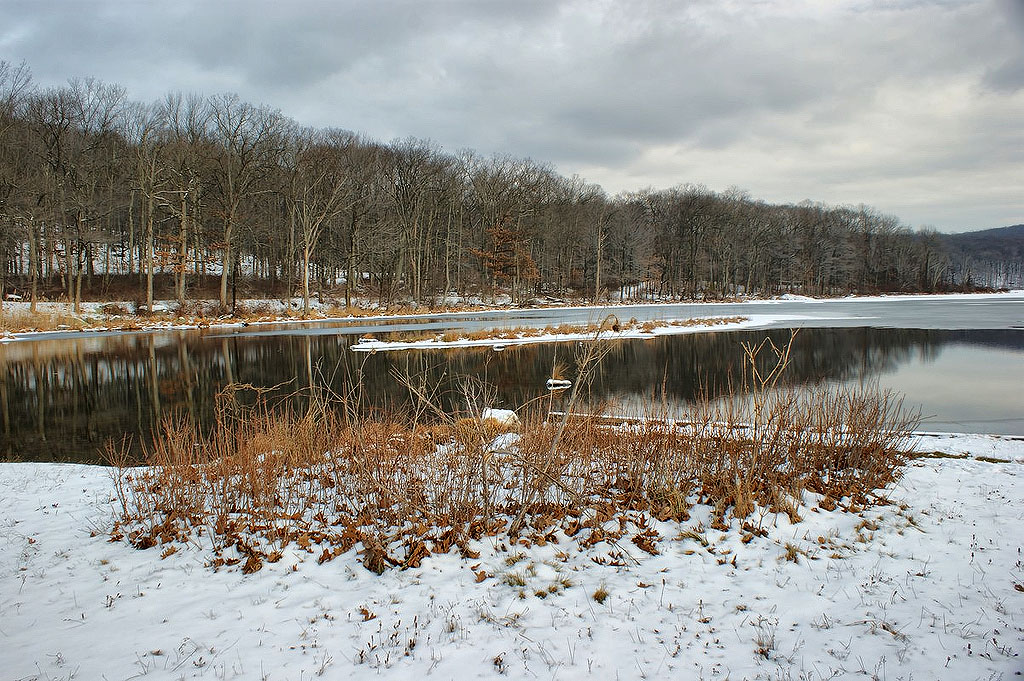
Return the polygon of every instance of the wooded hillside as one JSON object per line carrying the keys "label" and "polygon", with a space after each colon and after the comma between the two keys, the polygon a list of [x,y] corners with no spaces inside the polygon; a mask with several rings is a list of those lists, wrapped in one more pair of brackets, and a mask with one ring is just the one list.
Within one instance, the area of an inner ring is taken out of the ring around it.
{"label": "wooded hillside", "polygon": [[1018,288],[1024,286],[1024,223],[1014,226],[948,235],[944,236],[951,258],[951,265],[956,280],[965,281],[972,281],[982,286]]}
{"label": "wooded hillside", "polygon": [[384,305],[399,302],[432,303],[447,294],[476,295],[501,291],[520,301],[540,295],[634,299],[715,297],[794,293],[826,295],[861,292],[946,290],[970,285],[971,270],[953,267],[950,242],[933,231],[917,231],[869,207],[831,206],[808,201],[795,205],[772,205],[738,190],[715,192],[694,184],[608,196],[602,188],[533,160],[447,152],[429,141],[409,138],[384,143],[341,129],[305,129],[269,106],[250,104],[233,95],[170,95],[150,105],[128,100],[122,88],[91,79],[73,80],[61,88],[35,88],[27,67],[0,62],[0,271],[4,292],[79,300],[128,293],[150,304],[154,296],[183,300],[200,291],[217,297],[227,307],[235,288],[275,296],[305,296],[326,289],[348,303],[352,296],[370,297]]}

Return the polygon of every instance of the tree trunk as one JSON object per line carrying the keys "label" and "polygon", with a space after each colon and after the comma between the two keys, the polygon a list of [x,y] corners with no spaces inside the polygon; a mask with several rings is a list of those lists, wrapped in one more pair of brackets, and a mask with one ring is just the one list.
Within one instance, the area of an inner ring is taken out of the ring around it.
{"label": "tree trunk", "polygon": [[355,239],[357,219],[356,210],[353,205],[351,213],[347,253],[347,266],[345,294],[346,309],[350,308],[352,303],[351,296],[355,274]]}
{"label": "tree trunk", "polygon": [[128,223],[129,227],[128,244],[128,275],[134,273],[135,223],[134,209],[135,201],[135,195],[132,191],[128,205]]}
{"label": "tree trunk", "polygon": [[152,193],[147,197],[146,236],[145,248],[146,254],[146,298],[147,312],[151,313],[153,308],[154,248],[154,203]]}
{"label": "tree trunk", "polygon": [[231,217],[228,217],[225,222],[222,267],[220,286],[220,303],[222,308],[228,307],[228,286],[233,260],[233,255],[231,245],[232,230]]}
{"label": "tree trunk", "polygon": [[31,296],[30,303],[30,312],[34,314],[37,310],[38,292],[38,285],[40,265],[39,260],[39,240],[36,233],[34,223],[30,225],[29,238],[29,259]]}
{"label": "tree trunk", "polygon": [[289,211],[289,228],[287,248],[286,287],[286,296],[289,300],[290,307],[290,300],[294,294],[295,264],[295,218],[294,209]]}
{"label": "tree trunk", "polygon": [[311,253],[310,244],[307,242],[304,246],[303,251],[302,274],[303,308],[303,317],[307,318],[309,314],[309,301],[310,295],[309,291],[310,271],[310,265]]}
{"label": "tree trunk", "polygon": [[187,266],[188,238],[188,192],[182,193],[181,214],[180,230],[179,239],[179,262],[177,267],[176,296],[180,308],[184,304],[185,292],[185,281]]}

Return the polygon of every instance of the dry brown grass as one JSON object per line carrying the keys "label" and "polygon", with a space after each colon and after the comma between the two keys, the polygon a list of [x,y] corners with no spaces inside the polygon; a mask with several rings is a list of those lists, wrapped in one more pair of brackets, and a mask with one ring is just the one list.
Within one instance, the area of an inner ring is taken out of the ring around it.
{"label": "dry brown grass", "polygon": [[426,386],[404,379],[419,405],[412,414],[358,417],[351,404],[335,411],[324,398],[312,399],[306,412],[271,411],[262,400],[251,410],[239,410],[231,393],[221,394],[219,416],[212,433],[200,437],[189,423],[169,421],[149,449],[146,468],[128,468],[114,446],[110,448],[121,512],[112,536],[140,548],[167,547],[206,534],[214,543],[210,566],[239,565],[248,573],[281,558],[285,546],[311,553],[322,563],[355,548],[369,570],[415,566],[432,553],[459,550],[464,557],[476,558],[467,540],[498,535],[528,547],[569,537],[583,548],[628,537],[641,550],[654,554],[661,539],[648,520],[684,521],[693,503],[706,503],[715,510],[715,527],[728,528],[733,517],[751,537],[759,531],[744,520],[759,509],[787,514],[796,523],[808,491],[853,509],[881,500],[878,491],[899,477],[904,460],[901,452],[916,422],[889,394],[858,391],[796,393],[773,389],[788,359],[788,348],[774,348],[775,363],[757,360],[765,345],[748,348],[753,397],[746,401],[703,401],[684,423],[668,421],[652,410],[626,425],[611,425],[602,417],[569,415],[603,353],[602,343],[587,343],[578,348],[577,373],[567,412],[551,418],[534,410],[521,410],[523,425],[515,426],[480,417],[491,396],[485,385],[466,380],[464,413],[446,415],[433,405]]}
{"label": "dry brown grass", "polygon": [[94,313],[73,314],[68,306],[67,310],[41,310],[34,313],[22,309],[6,310],[0,317],[0,332],[21,333],[72,330],[77,331],[90,329],[133,330],[164,324],[191,325],[203,328],[211,324],[240,323],[250,323],[260,321],[276,321],[287,317],[277,314],[267,305],[258,305],[251,308],[241,305],[231,314],[219,310],[213,305],[190,301],[177,310],[149,313],[142,308],[133,314],[125,304],[107,303]]}
{"label": "dry brown grass", "polygon": [[27,332],[63,330],[81,330],[97,324],[68,312],[45,311],[30,312],[26,310],[5,310],[0,317],[0,331],[15,333]]}

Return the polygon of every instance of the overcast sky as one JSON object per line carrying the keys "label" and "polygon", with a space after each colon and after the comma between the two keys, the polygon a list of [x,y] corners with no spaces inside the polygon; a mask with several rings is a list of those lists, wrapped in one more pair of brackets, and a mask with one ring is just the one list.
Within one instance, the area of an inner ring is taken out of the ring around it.
{"label": "overcast sky", "polygon": [[0,60],[27,62],[38,85],[62,85],[69,77],[91,76],[124,86],[133,100],[153,101],[170,91],[235,92],[251,102],[269,104],[303,124],[351,129],[382,141],[411,136],[431,139],[453,152],[466,148],[535,159],[602,185],[609,193],[695,182],[720,191],[735,185],[771,202],[823,201],[835,204],[870,204],[915,227],[929,225],[946,232],[1024,223],[1024,0],[730,0],[686,1],[580,0],[321,1],[113,0],[0,0]]}

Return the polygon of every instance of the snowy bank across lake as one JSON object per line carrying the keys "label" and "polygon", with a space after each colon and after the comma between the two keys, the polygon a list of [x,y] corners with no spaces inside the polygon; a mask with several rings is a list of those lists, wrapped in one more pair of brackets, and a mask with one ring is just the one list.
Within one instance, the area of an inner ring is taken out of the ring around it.
{"label": "snowy bank across lake", "polygon": [[705,679],[1013,679],[1024,669],[1024,446],[1020,439],[942,436],[921,439],[918,449],[967,458],[916,458],[890,492],[891,503],[856,513],[805,506],[796,525],[784,515],[756,518],[764,537],[708,529],[710,509],[695,505],[689,521],[659,523],[661,555],[648,555],[629,542],[582,547],[565,539],[540,546],[506,546],[498,539],[473,542],[479,558],[461,559],[456,553],[430,556],[417,568],[373,574],[361,565],[354,549],[325,564],[297,551],[253,574],[208,568],[201,546],[187,546],[161,560],[159,548],[141,551],[107,539],[116,503],[111,471],[99,467],[32,463],[0,464],[0,668],[7,679],[239,679],[384,678]]}

